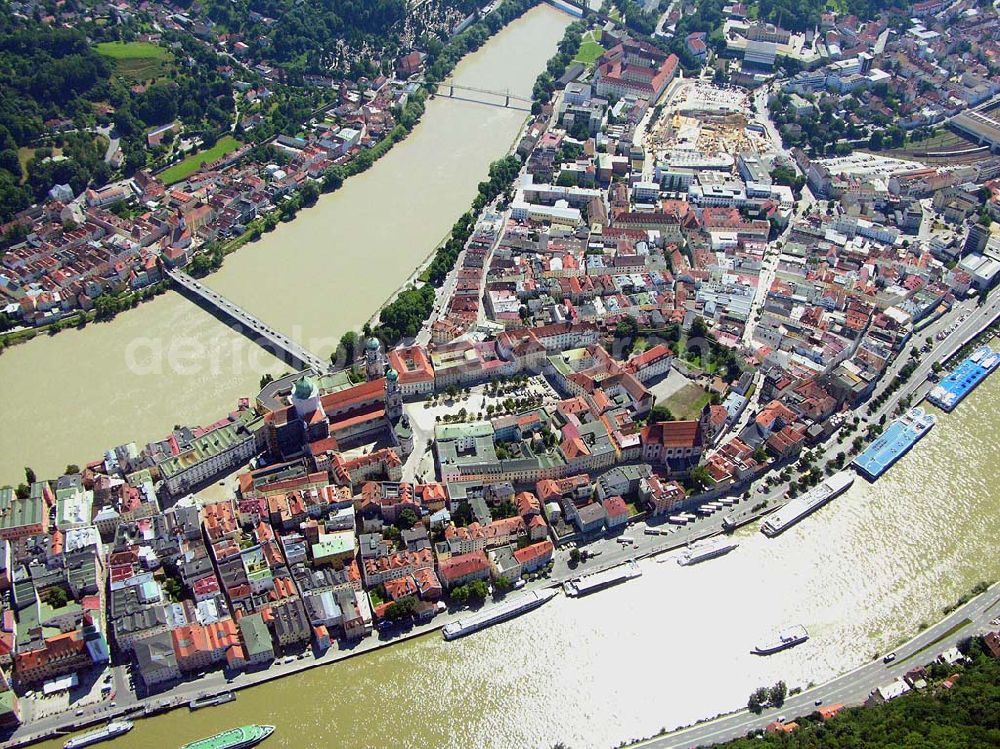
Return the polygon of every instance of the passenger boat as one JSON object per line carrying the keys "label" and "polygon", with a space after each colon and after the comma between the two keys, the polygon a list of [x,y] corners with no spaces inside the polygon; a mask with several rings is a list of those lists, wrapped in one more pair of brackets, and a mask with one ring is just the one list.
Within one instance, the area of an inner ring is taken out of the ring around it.
{"label": "passenger boat", "polygon": [[227,730],[212,736],[183,745],[180,749],[248,749],[262,742],[274,732],[275,726],[251,724]]}
{"label": "passenger boat", "polygon": [[133,727],[133,723],[126,720],[114,721],[99,729],[67,740],[64,744],[64,749],[79,749],[120,736],[130,731]]}

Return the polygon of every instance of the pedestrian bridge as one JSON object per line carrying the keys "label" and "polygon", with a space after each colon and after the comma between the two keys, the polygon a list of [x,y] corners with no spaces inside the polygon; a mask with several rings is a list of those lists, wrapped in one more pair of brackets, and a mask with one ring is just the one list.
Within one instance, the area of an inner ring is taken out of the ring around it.
{"label": "pedestrian bridge", "polygon": [[414,81],[426,87],[434,94],[493,106],[530,111],[532,99],[514,94],[507,90],[502,91],[462,85],[449,80],[438,83],[434,83],[426,81]]}
{"label": "pedestrian bridge", "polygon": [[298,368],[311,368],[318,372],[324,372],[328,367],[328,363],[289,338],[271,328],[237,305],[182,271],[177,269],[168,269],[165,274],[186,294],[218,316],[236,322],[241,332],[260,346],[273,353],[284,361]]}

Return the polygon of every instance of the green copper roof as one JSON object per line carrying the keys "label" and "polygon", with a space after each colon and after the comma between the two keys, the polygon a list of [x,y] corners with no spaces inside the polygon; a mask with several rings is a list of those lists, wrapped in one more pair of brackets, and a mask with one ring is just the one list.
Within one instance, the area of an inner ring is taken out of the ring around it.
{"label": "green copper roof", "polygon": [[398,373],[392,368],[388,368],[385,374],[385,376],[389,381],[394,382],[398,380]]}
{"label": "green copper roof", "polygon": [[380,347],[380,343],[378,339],[373,336],[369,338],[366,344],[367,349],[373,351],[377,351]]}
{"label": "green copper roof", "polygon": [[294,389],[294,398],[301,400],[306,400],[316,395],[317,387],[314,381],[310,377],[306,376],[296,382]]}

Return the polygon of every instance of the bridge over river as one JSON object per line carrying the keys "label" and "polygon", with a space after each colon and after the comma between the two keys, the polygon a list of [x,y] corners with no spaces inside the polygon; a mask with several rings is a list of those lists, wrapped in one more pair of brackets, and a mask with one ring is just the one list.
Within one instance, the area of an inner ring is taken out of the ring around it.
{"label": "bridge over river", "polygon": [[318,372],[322,372],[328,369],[328,363],[286,336],[270,327],[232,302],[182,271],[177,269],[168,269],[166,274],[186,295],[221,318],[236,322],[238,330],[259,345],[298,368],[311,368]]}
{"label": "bridge over river", "polygon": [[[420,80],[414,82],[427,87],[434,95],[465,100],[491,106],[530,111],[532,99],[514,94],[507,90],[495,90],[463,85],[449,80],[438,83]],[[503,104],[498,100],[503,98]]]}

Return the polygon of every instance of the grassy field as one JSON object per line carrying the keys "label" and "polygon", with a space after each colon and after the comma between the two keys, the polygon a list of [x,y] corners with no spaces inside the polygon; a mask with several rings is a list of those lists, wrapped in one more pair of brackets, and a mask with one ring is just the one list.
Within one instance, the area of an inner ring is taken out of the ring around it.
{"label": "grassy field", "polygon": [[243,145],[231,135],[226,135],[219,139],[212,148],[188,156],[180,162],[170,167],[157,176],[166,184],[172,184],[185,179],[199,170],[202,164],[209,164]]}
{"label": "grassy field", "polygon": [[710,393],[694,383],[688,383],[668,398],[664,403],[676,420],[686,420],[697,419],[705,405],[709,403],[711,397]]}
{"label": "grassy field", "polygon": [[32,147],[25,146],[18,148],[17,153],[22,172],[21,184],[25,183],[27,176],[27,163],[33,158],[35,149]]}
{"label": "grassy field", "polygon": [[163,74],[172,61],[172,55],[166,48],[147,42],[106,42],[95,45],[98,53],[114,60],[117,76],[138,82],[144,82],[158,77]]}
{"label": "grassy field", "polygon": [[168,50],[150,42],[103,42],[96,45],[98,53],[114,59],[147,58],[163,59],[169,56]]}
{"label": "grassy field", "polygon": [[595,62],[606,49],[600,43],[600,32],[589,31],[583,36],[580,48],[574,61],[590,66]]}

